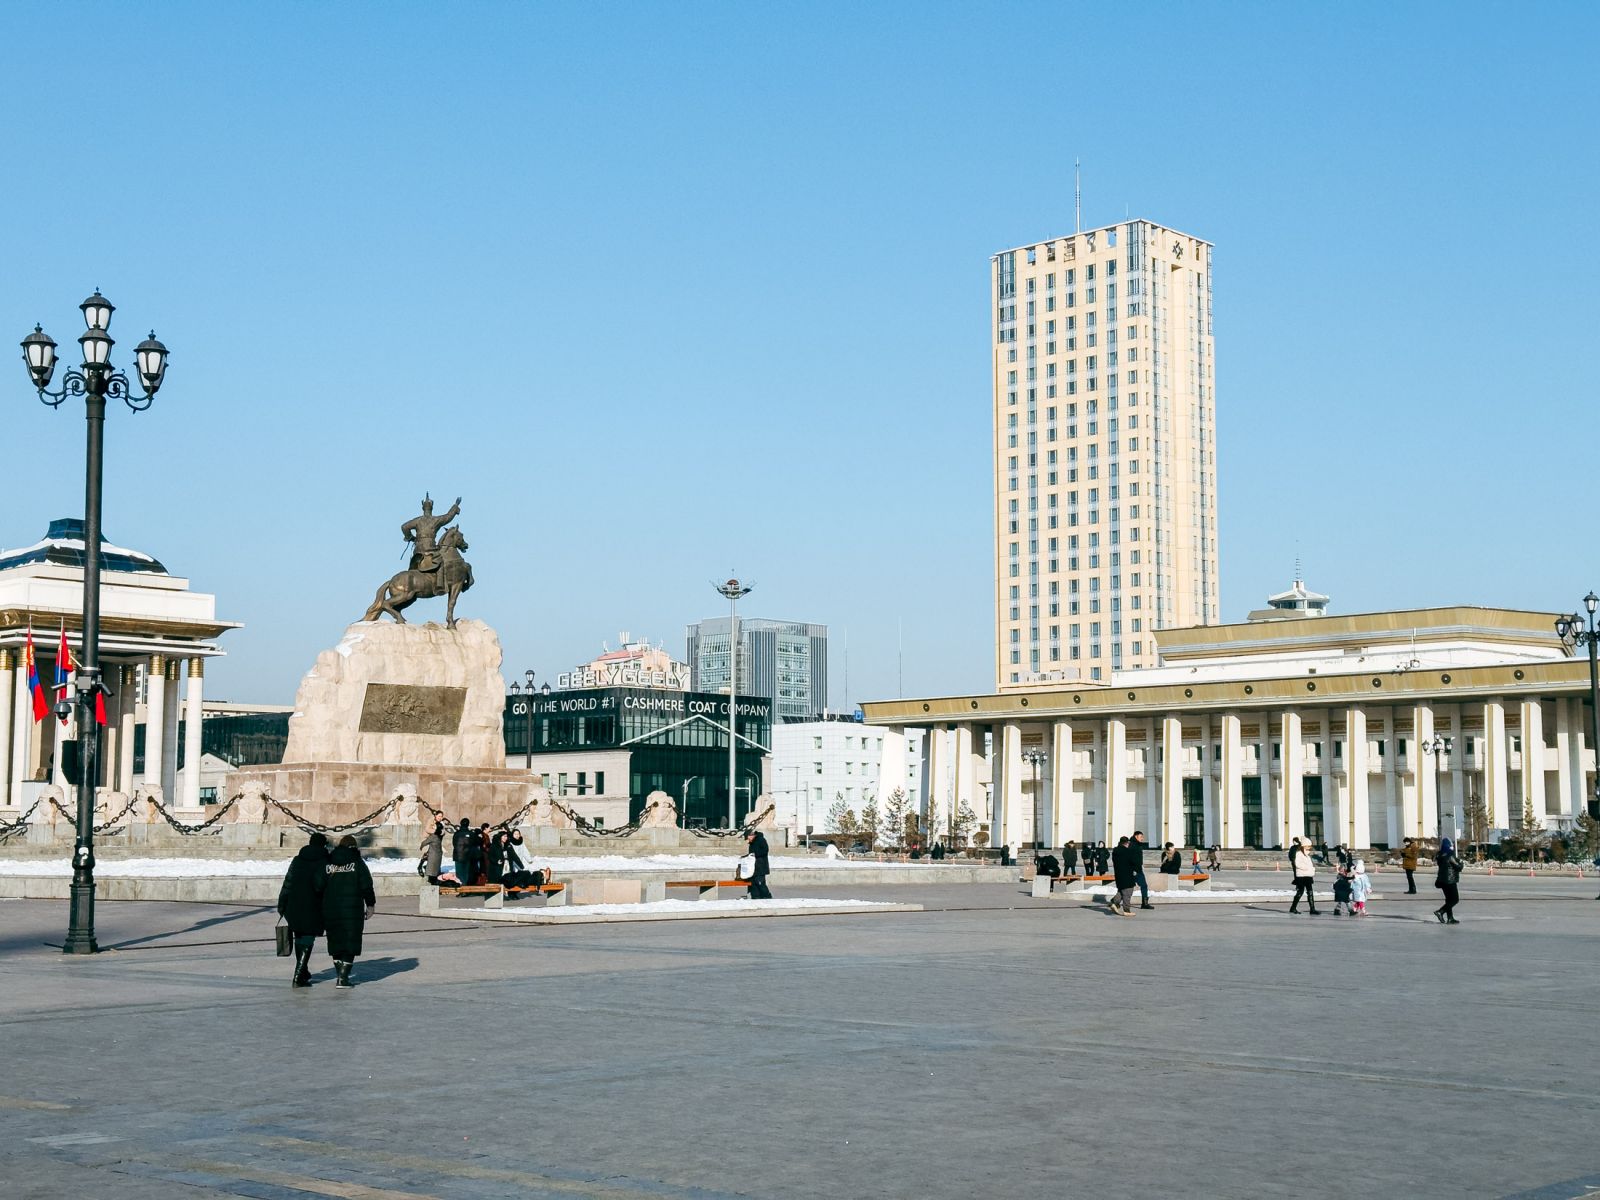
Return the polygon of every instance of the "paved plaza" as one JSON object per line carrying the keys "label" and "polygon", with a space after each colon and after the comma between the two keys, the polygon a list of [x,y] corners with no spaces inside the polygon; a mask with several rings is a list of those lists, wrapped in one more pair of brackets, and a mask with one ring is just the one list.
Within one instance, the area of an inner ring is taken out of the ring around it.
{"label": "paved plaza", "polygon": [[8,1063],[0,1090],[0,1148],[6,1197],[358,1197],[916,1197],[1120,1195],[1442,1197],[1578,1197],[1599,1186],[1595,964],[1600,911],[1594,880],[1467,877],[1459,928],[1434,923],[1435,892],[1405,899],[1386,873],[1370,918],[1288,916],[1283,904],[1169,906],[1128,920],[1011,885],[814,889],[813,894],[922,903],[928,912],[578,927],[500,927],[428,920],[390,899],[371,925],[355,991],[336,992],[319,946],[319,986],[295,993],[271,947],[273,915],[260,907],[143,903],[101,906],[101,956],[79,961],[57,952],[66,912],[61,902],[0,901],[0,1007]]}

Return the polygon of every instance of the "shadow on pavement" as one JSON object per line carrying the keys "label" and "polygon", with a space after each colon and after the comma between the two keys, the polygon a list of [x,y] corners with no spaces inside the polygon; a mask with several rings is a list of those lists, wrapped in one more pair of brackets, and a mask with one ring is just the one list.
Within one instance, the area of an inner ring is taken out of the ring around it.
{"label": "shadow on pavement", "polygon": [[274,906],[260,906],[241,910],[195,922],[185,928],[165,931],[141,937],[103,945],[102,949],[113,950],[127,949],[148,943],[199,931],[241,919],[259,916],[263,913],[275,911]]}
{"label": "shadow on pavement", "polygon": [[416,969],[420,964],[416,957],[396,958],[386,958],[357,959],[352,975],[353,980],[358,984],[377,981]]}

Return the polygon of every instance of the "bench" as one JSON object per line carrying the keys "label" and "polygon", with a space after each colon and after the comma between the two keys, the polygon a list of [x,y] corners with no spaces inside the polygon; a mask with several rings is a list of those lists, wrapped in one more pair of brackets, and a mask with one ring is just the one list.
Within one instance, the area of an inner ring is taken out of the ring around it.
{"label": "bench", "polygon": [[665,883],[665,888],[697,888],[696,899],[703,901],[716,901],[719,897],[721,888],[749,888],[749,880],[670,880]]}
{"label": "bench", "polygon": [[1045,875],[1036,875],[1032,881],[1031,896],[1038,898],[1049,897],[1057,884],[1066,890],[1081,890],[1086,884],[1109,883],[1114,882],[1114,875],[1064,875],[1053,877]]}
{"label": "bench", "polygon": [[467,885],[451,888],[441,888],[425,884],[420,894],[419,911],[424,913],[439,911],[441,893],[447,893],[457,896],[483,896],[485,909],[503,909],[506,897],[519,898],[531,895],[544,895],[548,897],[547,905],[554,906],[565,904],[567,897],[567,884],[559,882],[553,882],[548,884],[506,888],[498,884]]}
{"label": "bench", "polygon": [[1204,873],[1182,873],[1175,875],[1158,873],[1149,877],[1150,891],[1172,891],[1181,890],[1179,884],[1184,883],[1192,884],[1192,890],[1209,890],[1211,875]]}

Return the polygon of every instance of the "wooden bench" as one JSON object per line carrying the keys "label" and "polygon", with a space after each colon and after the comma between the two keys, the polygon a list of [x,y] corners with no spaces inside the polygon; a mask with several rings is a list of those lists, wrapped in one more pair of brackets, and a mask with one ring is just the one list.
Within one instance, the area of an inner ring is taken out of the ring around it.
{"label": "wooden bench", "polygon": [[457,896],[483,896],[485,909],[503,909],[506,897],[517,898],[533,895],[544,895],[549,898],[547,903],[552,906],[565,904],[567,895],[567,884],[560,882],[553,882],[548,884],[506,888],[499,884],[468,885],[441,888],[425,884],[420,894],[419,911],[425,913],[439,911],[441,893],[447,893]]}
{"label": "wooden bench", "polygon": [[1115,877],[1111,875],[1064,875],[1053,877],[1045,875],[1036,875],[1032,882],[1031,896],[1039,898],[1049,897],[1057,885],[1066,890],[1081,890],[1085,885],[1114,882]]}
{"label": "wooden bench", "polygon": [[1171,891],[1180,890],[1180,883],[1192,884],[1193,890],[1209,890],[1211,875],[1204,873],[1181,873],[1175,875],[1158,873],[1149,877],[1151,891]]}
{"label": "wooden bench", "polygon": [[704,901],[716,901],[719,897],[721,888],[749,888],[749,880],[670,880],[665,883],[666,889],[679,888],[697,888],[696,899]]}

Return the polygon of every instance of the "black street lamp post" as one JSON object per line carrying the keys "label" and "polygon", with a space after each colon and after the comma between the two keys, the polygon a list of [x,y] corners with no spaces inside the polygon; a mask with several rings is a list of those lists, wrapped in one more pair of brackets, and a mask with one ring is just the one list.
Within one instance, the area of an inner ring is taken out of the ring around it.
{"label": "black street lamp post", "polygon": [[99,660],[99,633],[103,440],[107,396],[120,399],[134,412],[147,410],[163,381],[169,352],[153,333],[135,348],[136,368],[143,390],[135,393],[126,375],[109,364],[113,341],[107,331],[115,307],[97,291],[81,304],[87,331],[78,339],[83,353],[82,367],[66,370],[59,391],[47,391],[56,365],[56,344],[39,326],[21,342],[26,367],[42,402],[55,409],[70,396],[84,397],[87,425],[82,646],[74,682],[74,701],[78,708],[78,768],[76,832],[70,900],[69,930],[62,949],[69,954],[94,954],[97,950],[94,929],[93,821],[97,775],[97,709],[103,689]]}
{"label": "black street lamp post", "polygon": [[[1435,791],[1436,801],[1436,820],[1439,835],[1444,836],[1444,814],[1443,803],[1439,788],[1439,776],[1442,771],[1442,756],[1450,754],[1452,750],[1453,738],[1436,734],[1430,739],[1420,742],[1419,749],[1425,754],[1431,754],[1434,758]],[[1450,836],[1454,837],[1458,836],[1454,818],[1455,813],[1453,796],[1451,809]]]}
{"label": "black street lamp post", "polygon": [[1588,810],[1591,818],[1600,819],[1600,668],[1597,664],[1597,647],[1600,643],[1600,632],[1596,623],[1596,611],[1600,604],[1600,598],[1592,590],[1582,599],[1588,616],[1578,613],[1555,620],[1555,629],[1558,635],[1569,648],[1587,644],[1589,658],[1591,690],[1591,751],[1596,757],[1596,767],[1594,791],[1588,802]]}
{"label": "black street lamp post", "polygon": [[1041,768],[1047,757],[1043,750],[1035,747],[1022,752],[1022,758],[1032,766],[1034,783],[1033,794],[1033,811],[1034,819],[1033,838],[1035,849],[1044,848],[1043,827],[1044,821],[1041,782]]}
{"label": "black street lamp post", "polygon": [[[534,700],[535,696],[541,694],[535,687],[535,671],[529,668],[525,671],[527,703],[525,712],[526,726],[527,769],[531,772],[533,768]],[[525,689],[513,680],[509,690],[515,696]],[[549,696],[550,687],[547,682],[542,689],[542,696]]]}

